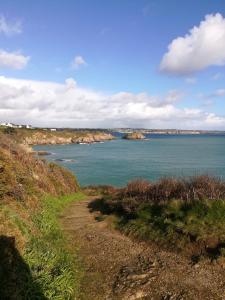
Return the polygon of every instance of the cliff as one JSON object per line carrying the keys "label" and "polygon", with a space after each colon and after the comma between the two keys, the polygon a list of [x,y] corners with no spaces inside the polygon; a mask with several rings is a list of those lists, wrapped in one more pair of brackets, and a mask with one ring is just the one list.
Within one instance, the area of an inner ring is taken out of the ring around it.
{"label": "cliff", "polygon": [[109,133],[99,131],[77,130],[60,130],[52,132],[51,130],[37,129],[30,130],[24,129],[17,129],[11,133],[18,142],[24,145],[35,145],[56,144],[60,144],[83,143],[90,143],[106,141],[113,140],[115,137]]}

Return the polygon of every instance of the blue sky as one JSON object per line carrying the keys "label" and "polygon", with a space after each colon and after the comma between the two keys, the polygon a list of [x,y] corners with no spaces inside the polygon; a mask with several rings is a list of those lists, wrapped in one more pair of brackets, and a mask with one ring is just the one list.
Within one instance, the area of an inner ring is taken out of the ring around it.
{"label": "blue sky", "polygon": [[[180,128],[225,129],[225,19],[225,2],[217,0],[213,1],[143,0],[110,0],[38,1],[8,1],[1,2],[0,10],[0,68],[2,97],[0,97],[0,121],[26,122],[41,126],[56,125],[75,127],[110,127],[129,126],[162,128],[175,127]],[[170,52],[167,47],[173,42],[173,46]],[[196,33],[189,32],[196,26]]]}

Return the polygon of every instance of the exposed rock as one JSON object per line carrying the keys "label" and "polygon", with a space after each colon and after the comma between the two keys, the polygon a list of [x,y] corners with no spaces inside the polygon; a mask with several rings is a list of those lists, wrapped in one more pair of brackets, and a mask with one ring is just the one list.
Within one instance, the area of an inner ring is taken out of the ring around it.
{"label": "exposed rock", "polygon": [[55,159],[55,161],[66,162],[75,162],[75,160],[73,159],[62,159],[58,158],[60,159]]}
{"label": "exposed rock", "polygon": [[145,137],[142,133],[138,132],[132,132],[134,133],[129,133],[124,136],[123,139],[134,140],[140,140],[145,139]]}
{"label": "exposed rock", "polygon": [[72,139],[71,137],[67,138],[68,137],[54,136],[55,135],[50,136],[43,134],[39,132],[37,132],[30,136],[24,138],[24,144],[33,145],[37,145],[54,144],[68,144],[72,143]]}
{"label": "exposed rock", "polygon": [[96,134],[87,134],[86,136],[82,136],[78,138],[73,139],[72,142],[75,143],[90,143],[106,141],[107,140],[111,140],[115,138],[110,134],[104,133],[98,133]]}
{"label": "exposed rock", "polygon": [[37,151],[37,153],[36,151],[37,155],[42,156],[51,155],[51,153],[46,151]]}

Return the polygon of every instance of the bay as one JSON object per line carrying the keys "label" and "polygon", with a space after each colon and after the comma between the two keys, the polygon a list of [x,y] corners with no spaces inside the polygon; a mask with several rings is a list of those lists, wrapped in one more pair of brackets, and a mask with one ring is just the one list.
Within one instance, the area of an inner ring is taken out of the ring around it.
{"label": "bay", "polygon": [[115,140],[102,143],[90,144],[47,145],[34,147],[35,150],[39,150],[51,152],[52,154],[45,157],[47,160],[56,162],[71,170],[77,177],[82,186],[94,184],[106,184],[118,186],[124,186],[128,182],[136,178],[143,178],[151,180],[156,180],[162,177],[174,176],[179,177],[206,174],[218,176],[225,179],[225,136],[221,135],[150,135],[147,140],[141,140],[137,141],[129,140],[124,140],[119,137]]}

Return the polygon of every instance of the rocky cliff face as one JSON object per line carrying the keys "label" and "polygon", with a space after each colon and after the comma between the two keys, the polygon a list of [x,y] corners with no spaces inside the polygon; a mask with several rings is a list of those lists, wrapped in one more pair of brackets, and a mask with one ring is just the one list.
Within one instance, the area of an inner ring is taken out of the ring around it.
{"label": "rocky cliff face", "polygon": [[70,136],[69,138],[65,137],[54,136],[50,136],[43,134],[40,133],[36,133],[31,136],[28,137],[24,137],[23,142],[25,144],[32,145],[36,145],[53,144],[68,144],[72,143],[72,139]]}
{"label": "rocky cliff face", "polygon": [[132,140],[140,140],[145,139],[145,137],[142,133],[138,132],[132,132],[134,133],[130,133],[126,134],[123,138],[125,139]]}
{"label": "rocky cliff face", "polygon": [[50,134],[42,132],[34,132],[34,133],[28,136],[23,137],[23,144],[30,145],[35,145],[56,144],[61,144],[82,143],[91,143],[105,141],[114,139],[114,138],[111,134],[102,132],[98,133],[86,133],[82,135],[78,134],[68,133],[63,134],[65,133],[56,134],[52,133]]}
{"label": "rocky cliff face", "polygon": [[115,137],[110,134],[106,133],[98,133],[94,134],[87,134],[87,136],[80,137],[73,139],[72,140],[73,143],[87,143],[100,142],[108,140],[113,140],[114,138]]}

